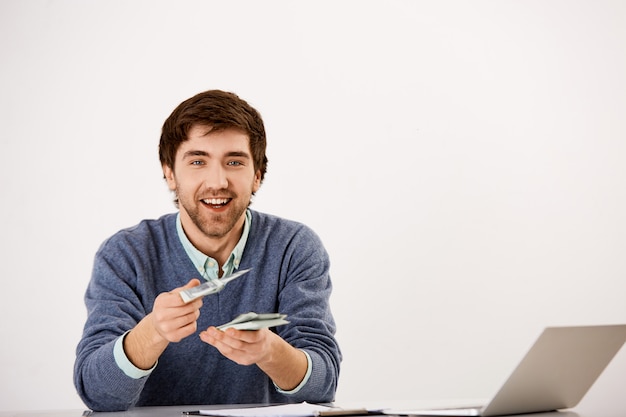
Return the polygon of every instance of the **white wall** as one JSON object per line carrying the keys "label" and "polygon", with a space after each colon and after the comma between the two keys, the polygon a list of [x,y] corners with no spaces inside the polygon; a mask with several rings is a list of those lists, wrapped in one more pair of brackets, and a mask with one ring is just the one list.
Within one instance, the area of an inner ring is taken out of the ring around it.
{"label": "white wall", "polygon": [[[74,352],[86,313],[81,299],[89,278],[93,255],[101,241],[122,227],[175,210],[160,173],[156,148],[161,124],[179,102],[204,89],[218,88],[237,92],[263,113],[269,137],[269,172],[253,208],[309,223],[322,236],[332,257],[335,291],[332,300],[345,356],[337,401],[347,403],[489,397],[546,325],[626,322],[626,53],[626,3],[622,1],[263,1],[166,1],[0,0],[0,120],[1,262],[0,410],[82,408],[71,381]],[[624,348],[589,395],[617,401],[626,382],[626,352]]]}

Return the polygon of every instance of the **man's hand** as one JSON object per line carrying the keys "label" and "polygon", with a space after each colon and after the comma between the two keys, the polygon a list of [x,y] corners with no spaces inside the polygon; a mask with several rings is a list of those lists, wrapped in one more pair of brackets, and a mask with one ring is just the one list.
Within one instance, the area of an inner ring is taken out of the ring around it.
{"label": "man's hand", "polygon": [[155,300],[153,310],[148,316],[151,318],[152,325],[161,337],[169,342],[178,342],[184,338],[194,333],[197,329],[197,320],[200,314],[200,309],[202,305],[202,299],[200,298],[186,304],[183,301],[180,295],[180,291],[200,285],[199,279],[193,279],[184,286],[165,293],[159,294]]}
{"label": "man's hand", "polygon": [[272,339],[279,337],[267,329],[263,329],[256,331],[229,329],[221,331],[214,327],[209,327],[207,330],[200,333],[201,340],[217,348],[224,356],[241,365],[249,365],[267,361],[272,352]]}
{"label": "man's hand", "polygon": [[222,331],[212,326],[200,333],[201,340],[217,348],[222,355],[241,365],[250,365],[255,364],[269,376],[277,386],[286,391],[291,390],[299,385],[307,371],[307,360],[304,353],[290,345],[278,335],[266,328],[252,331],[248,330],[239,330],[231,328]]}
{"label": "man's hand", "polygon": [[194,333],[197,328],[197,322],[202,304],[202,299],[197,299],[187,304],[184,303],[179,293],[183,289],[194,287],[200,284],[199,279],[192,279],[184,286],[165,293],[159,294],[155,300],[152,312],[145,316],[126,336],[124,340],[124,350],[128,359],[139,369],[151,369],[170,342],[177,342]]}

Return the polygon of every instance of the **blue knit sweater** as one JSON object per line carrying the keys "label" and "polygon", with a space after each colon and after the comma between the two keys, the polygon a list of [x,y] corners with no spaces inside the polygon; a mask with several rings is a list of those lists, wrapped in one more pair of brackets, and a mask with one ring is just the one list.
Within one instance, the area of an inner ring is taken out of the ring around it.
{"label": "blue knit sweater", "polygon": [[175,214],[168,214],[156,220],[146,220],[134,227],[119,232],[104,242],[96,254],[92,276],[85,297],[88,315],[82,338],[78,345],[74,373],[74,382],[80,396],[87,406],[96,411],[123,410],[133,406],[308,402],[329,402],[334,400],[342,354],[334,337],[335,325],[329,306],[331,287],[328,256],[318,236],[304,225],[252,210],[251,228],[239,269],[253,268],[248,274],[228,284],[222,292],[206,297],[198,321],[198,333],[210,326],[222,324],[245,312],[280,312],[288,315],[289,324],[273,329],[292,346],[306,351],[311,356],[312,372],[307,383],[298,392],[286,395],[277,391],[271,380],[256,365],[246,366],[239,365],[222,356],[216,349],[200,340],[197,333],[167,347],[150,376],[138,379],[129,378],[116,364],[113,352],[115,341],[150,312],[157,295],[183,285],[199,274],[188,257],[177,235]]}

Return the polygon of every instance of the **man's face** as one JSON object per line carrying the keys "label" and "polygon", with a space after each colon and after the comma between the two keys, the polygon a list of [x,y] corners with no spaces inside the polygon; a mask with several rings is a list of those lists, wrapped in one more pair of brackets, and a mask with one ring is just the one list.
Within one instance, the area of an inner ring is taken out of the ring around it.
{"label": "man's face", "polygon": [[182,223],[186,233],[193,243],[200,248],[207,237],[216,239],[229,238],[238,240],[240,231],[244,221],[244,214],[251,200],[252,194],[260,188],[260,172],[255,172],[247,134],[235,129],[229,129],[213,132],[207,126],[195,126],[190,129],[187,140],[182,143],[177,151],[175,159],[175,168],[163,166],[164,174],[169,187],[178,197]]}

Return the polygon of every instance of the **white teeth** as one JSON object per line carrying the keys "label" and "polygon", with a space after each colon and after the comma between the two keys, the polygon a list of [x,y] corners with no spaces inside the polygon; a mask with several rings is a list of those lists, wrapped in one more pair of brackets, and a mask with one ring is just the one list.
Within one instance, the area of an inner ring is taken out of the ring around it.
{"label": "white teeth", "polygon": [[211,199],[205,199],[202,201],[206,204],[215,205],[222,205],[227,203],[228,201],[228,199],[220,199],[215,198]]}

